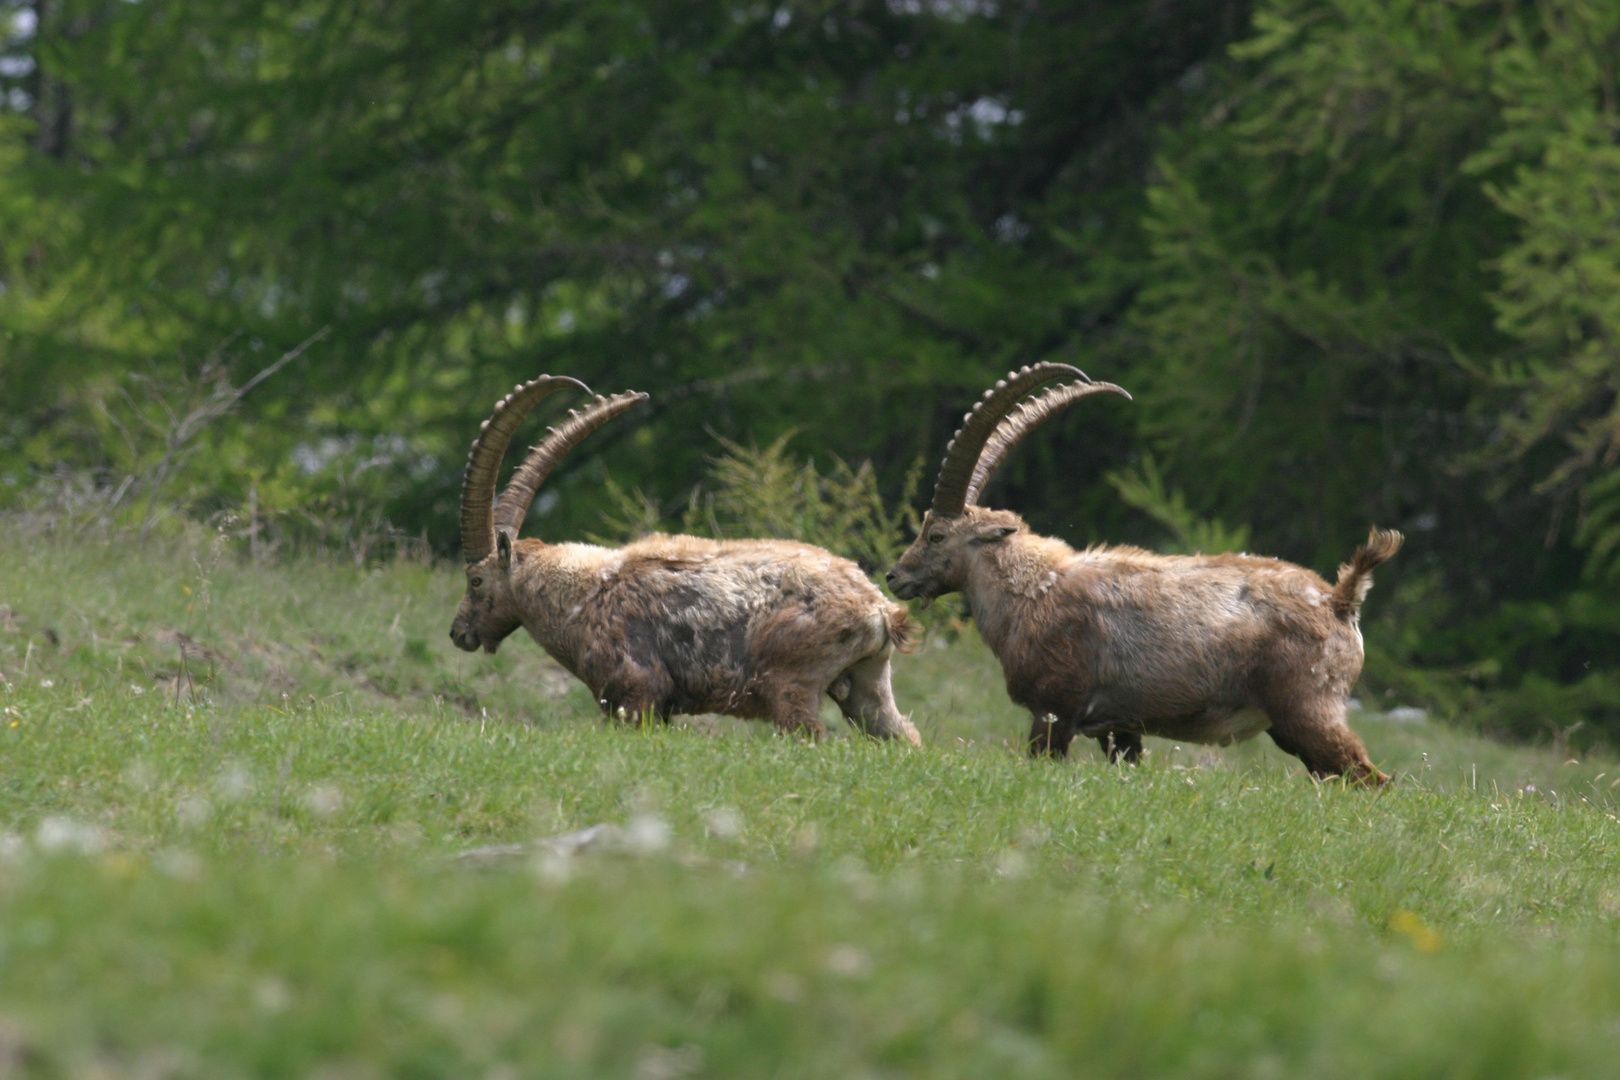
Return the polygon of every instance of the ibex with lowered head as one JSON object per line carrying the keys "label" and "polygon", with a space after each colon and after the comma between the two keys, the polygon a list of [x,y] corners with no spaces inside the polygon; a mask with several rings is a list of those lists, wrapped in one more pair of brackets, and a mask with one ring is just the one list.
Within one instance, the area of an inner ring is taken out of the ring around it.
{"label": "ibex with lowered head", "polygon": [[770,720],[780,729],[820,735],[819,705],[828,692],[849,720],[869,735],[921,743],[917,731],[897,710],[890,685],[890,655],[908,639],[907,610],[886,598],[855,564],[809,544],[770,540],[717,541],[686,536],[654,535],[618,549],[578,543],[553,544],[516,538],[536,492],[561,458],[599,426],[648,398],[641,392],[599,397],[547,433],[514,474],[496,504],[496,475],[510,439],[523,418],[542,399],[561,388],[587,388],[573,379],[545,376],[518,387],[496,407],[470,451],[460,518],[468,589],[452,624],[451,637],[465,651],[494,650],[520,625],[556,660],[588,686],[605,713],[628,718],[709,712]]}
{"label": "ibex with lowered head", "polygon": [[[1017,514],[975,504],[992,472],[1028,432],[1072,402],[1095,393],[1126,393],[1066,365],[1046,363],[1023,368],[996,385],[969,414],[949,447],[918,537],[887,575],[896,597],[928,599],[951,592],[963,593],[982,637],[1001,662],[1010,696],[1035,715],[1028,743],[1032,754],[1064,755],[1076,734],[1097,738],[1111,758],[1137,759],[1144,733],[1187,742],[1229,744],[1267,730],[1278,747],[1300,758],[1312,774],[1382,785],[1389,778],[1372,765],[1359,738],[1346,724],[1347,700],[1364,660],[1357,610],[1371,584],[1371,571],[1400,549],[1400,533],[1376,530],[1339,571],[1336,585],[1291,562],[1242,554],[1163,556],[1125,545],[1075,550],[1061,541],[1033,534]],[[1035,389],[1071,377],[1079,379],[1019,405]]]}

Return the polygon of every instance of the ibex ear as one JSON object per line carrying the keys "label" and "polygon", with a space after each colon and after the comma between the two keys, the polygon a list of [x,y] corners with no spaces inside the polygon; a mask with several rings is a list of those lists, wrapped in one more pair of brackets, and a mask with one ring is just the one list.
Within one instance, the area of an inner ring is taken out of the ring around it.
{"label": "ibex ear", "polygon": [[512,559],[513,551],[511,536],[507,530],[497,530],[497,538],[496,543],[499,566],[503,572],[509,571]]}
{"label": "ibex ear", "polygon": [[975,542],[986,543],[997,542],[1018,531],[1016,526],[996,524],[997,525],[987,525],[979,529],[974,536]]}

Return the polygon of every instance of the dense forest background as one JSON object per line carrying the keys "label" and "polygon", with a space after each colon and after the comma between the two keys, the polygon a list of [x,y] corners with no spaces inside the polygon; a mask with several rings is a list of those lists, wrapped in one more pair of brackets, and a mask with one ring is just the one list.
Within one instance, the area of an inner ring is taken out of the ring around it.
{"label": "dense forest background", "polygon": [[1232,540],[1330,572],[1373,523],[1404,529],[1409,546],[1381,577],[1368,636],[1371,689],[1521,736],[1620,737],[1620,4],[1595,0],[1117,0],[787,0],[775,4],[607,0],[0,0],[0,509],[84,507],[150,525],[153,504],[331,534],[364,519],[452,551],[462,453],[494,399],[542,370],[654,395],[651,408],[587,443],[537,506],[530,527],[554,539],[590,534],[632,501],[676,521],[724,447],[775,446],[846,482],[869,460],[869,483],[890,503],[911,497],[918,461],[935,462],[964,407],[1009,367],[1055,358],[1130,388],[1136,400],[1090,400],[1021,448],[989,497],[1074,542]]}

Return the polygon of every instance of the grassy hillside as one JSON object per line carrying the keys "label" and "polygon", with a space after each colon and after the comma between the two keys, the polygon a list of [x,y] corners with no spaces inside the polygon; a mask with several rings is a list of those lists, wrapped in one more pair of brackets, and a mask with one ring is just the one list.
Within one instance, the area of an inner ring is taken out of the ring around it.
{"label": "grassy hillside", "polygon": [[456,653],[446,636],[460,575],[447,566],[243,565],[205,536],[140,547],[11,533],[0,543],[0,1076],[546,1077],[1609,1076],[1620,1049],[1620,836],[1613,763],[1489,743],[1458,731],[1364,713],[1355,718],[1375,758],[1401,782],[1380,794],[1316,785],[1263,738],[1232,752],[1156,744],[1142,767],[1114,769],[1089,752],[1072,764],[1029,763],[1012,750],[1024,725],[972,631],[898,662],[897,693],[926,735],[921,752],[840,736],[812,746],[749,724],[703,719],[668,731],[605,726],[586,696],[520,637],[493,657]]}

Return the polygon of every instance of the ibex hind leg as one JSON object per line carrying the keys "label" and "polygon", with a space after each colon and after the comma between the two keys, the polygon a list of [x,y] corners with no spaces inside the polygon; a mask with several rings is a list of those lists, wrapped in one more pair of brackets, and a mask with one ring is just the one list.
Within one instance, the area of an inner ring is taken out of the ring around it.
{"label": "ibex hind leg", "polygon": [[626,670],[622,668],[598,692],[598,705],[609,719],[633,726],[644,726],[654,719],[666,723],[670,720],[671,687],[669,681],[659,673],[642,670]]}
{"label": "ibex hind leg", "polygon": [[808,686],[798,682],[784,680],[770,682],[760,692],[766,704],[768,718],[781,732],[795,734],[803,734],[812,739],[818,739],[826,733],[819,716],[821,688]]}
{"label": "ibex hind leg", "polygon": [[875,738],[898,739],[920,746],[920,735],[908,719],[899,712],[892,692],[889,650],[882,653],[864,658],[847,667],[833,682],[828,691],[847,720],[858,729]]}
{"label": "ibex hind leg", "polygon": [[601,705],[606,719],[632,727],[650,727],[655,722],[667,724],[671,717],[669,710],[660,703],[644,696],[617,697]]}
{"label": "ibex hind leg", "polygon": [[1122,759],[1127,763],[1133,765],[1137,763],[1143,751],[1143,743],[1140,735],[1133,732],[1113,732],[1096,736],[1097,741],[1111,764],[1116,764]]}
{"label": "ibex hind leg", "polygon": [[1031,757],[1065,758],[1076,735],[1075,723],[1047,714],[1036,714],[1033,719],[1027,744]]}
{"label": "ibex hind leg", "polygon": [[1311,774],[1318,779],[1341,777],[1353,783],[1379,787],[1391,779],[1371,763],[1363,743],[1345,721],[1345,706],[1341,701],[1271,711],[1270,735],[1279,748],[1299,758]]}

